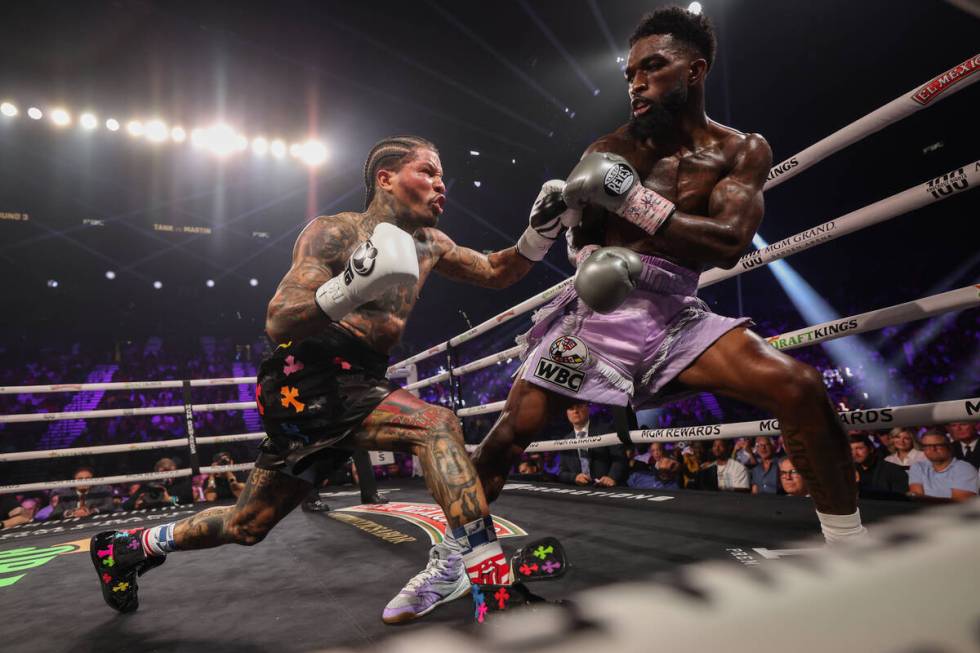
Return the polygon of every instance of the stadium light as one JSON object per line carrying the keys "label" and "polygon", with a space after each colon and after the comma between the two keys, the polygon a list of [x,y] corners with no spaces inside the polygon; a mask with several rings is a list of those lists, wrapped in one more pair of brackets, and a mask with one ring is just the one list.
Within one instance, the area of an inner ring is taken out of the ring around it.
{"label": "stadium light", "polygon": [[30,107],[27,112],[29,117],[34,120],[40,120],[43,116],[43,112],[36,107]]}
{"label": "stadium light", "polygon": [[61,127],[68,126],[71,122],[71,116],[65,109],[57,108],[51,111],[50,117],[52,121],[56,126]]}
{"label": "stadium light", "polygon": [[87,130],[92,130],[96,128],[98,124],[96,117],[90,113],[85,113],[80,116],[79,121],[80,126]]}
{"label": "stadium light", "polygon": [[170,132],[171,138],[175,143],[183,143],[186,139],[187,135],[185,130],[181,126],[177,126],[172,128]]}
{"label": "stadium light", "polygon": [[255,155],[260,156],[264,156],[268,153],[269,147],[268,141],[262,137],[256,137],[252,142],[252,150]]}
{"label": "stadium light", "polygon": [[114,132],[120,130],[120,123],[115,118],[107,119],[105,125],[108,130]]}
{"label": "stadium light", "polygon": [[14,117],[18,114],[18,110],[16,106],[9,102],[3,102],[0,106],[0,112],[5,116],[10,117]]}
{"label": "stadium light", "polygon": [[126,127],[128,132],[131,136],[138,137],[142,136],[146,132],[142,122],[134,120],[129,122]]}
{"label": "stadium light", "polygon": [[299,158],[305,162],[308,166],[320,166],[327,158],[327,150],[325,146],[322,142],[314,140],[310,140],[300,145]]}
{"label": "stadium light", "polygon": [[270,142],[269,150],[272,155],[277,158],[283,158],[286,154],[286,144],[281,140],[277,139]]}
{"label": "stadium light", "polygon": [[159,143],[165,141],[169,134],[167,126],[161,121],[156,119],[147,122],[144,129],[147,140],[155,143]]}

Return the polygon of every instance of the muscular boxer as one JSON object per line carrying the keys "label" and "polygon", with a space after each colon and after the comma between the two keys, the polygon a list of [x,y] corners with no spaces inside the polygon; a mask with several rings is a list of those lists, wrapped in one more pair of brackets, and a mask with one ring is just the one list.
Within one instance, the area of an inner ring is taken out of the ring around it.
{"label": "muscular boxer", "polygon": [[476,452],[475,463],[488,500],[496,499],[513,464],[554,413],[577,401],[646,408],[682,393],[706,391],[732,397],[776,414],[792,462],[809,487],[826,541],[836,543],[865,536],[856,504],[857,490],[846,438],[817,371],[775,349],[746,327],[749,320],[714,315],[697,296],[699,272],[714,265],[730,269],[747,249],[763,217],[763,186],[772,161],[770,147],[759,134],[746,134],[709,119],[705,113],[705,79],[716,53],[713,30],[707,18],[672,6],[646,15],[631,36],[626,78],[630,107],[630,121],[592,144],[567,179],[563,196],[572,212],[561,219],[571,226],[571,255],[579,265],[575,285],[535,315],[535,325],[518,341],[526,345],[523,362],[501,415]]}
{"label": "muscular boxer", "polygon": [[[559,234],[562,184],[546,186],[532,208],[529,228],[516,246],[487,255],[459,246],[435,226],[446,201],[440,158],[434,144],[414,136],[388,138],[373,146],[365,166],[366,211],[314,218],[297,238],[290,267],[268,306],[266,332],[277,348],[261,362],[255,396],[267,435],[254,468],[235,506],[212,507],[184,520],[144,529],[102,532],[91,539],[91,555],[107,604],[124,613],[138,608],[137,576],[163,563],[170,552],[214,547],[227,544],[255,545],[309,494],[314,479],[324,477],[334,465],[343,464],[356,449],[403,451],[418,455],[430,492],[444,510],[449,527],[447,548],[433,552],[429,567],[411,594],[401,595],[385,609],[384,621],[397,622],[414,617],[467,592],[471,583],[508,584],[509,568],[500,548],[474,466],[465,452],[459,421],[450,410],[425,403],[386,381],[388,354],[400,338],[420,290],[431,270],[487,287],[504,287],[523,277]],[[468,571],[460,576],[441,573],[459,564]]]}

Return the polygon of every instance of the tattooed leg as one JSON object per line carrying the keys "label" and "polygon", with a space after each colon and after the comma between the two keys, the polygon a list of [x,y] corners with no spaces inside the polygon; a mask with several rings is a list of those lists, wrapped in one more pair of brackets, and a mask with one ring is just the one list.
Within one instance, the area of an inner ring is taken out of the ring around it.
{"label": "tattooed leg", "polygon": [[771,412],[777,417],[784,442],[794,466],[804,479],[818,511],[829,515],[851,515],[857,510],[857,489],[855,471],[846,434],[837,417],[828,397],[820,375],[816,370],[776,350],[755,334],[745,328],[737,328],[727,333],[678,376],[678,380],[688,388],[713,392],[737,399]]}
{"label": "tattooed leg", "polygon": [[450,526],[455,528],[479,519],[490,513],[474,467],[465,451],[461,429],[457,418],[450,410],[425,403],[407,392],[399,390],[394,392],[366,419],[361,428],[353,437],[353,444],[363,449],[413,452],[419,458],[429,490],[438,504],[443,508]]}
{"label": "tattooed leg", "polygon": [[309,492],[311,485],[305,481],[277,472],[255,468],[251,472],[245,487],[234,506],[212,507],[176,523],[174,527],[174,542],[178,550],[204,549],[231,543],[254,545],[261,541],[272,528],[301,502]]}

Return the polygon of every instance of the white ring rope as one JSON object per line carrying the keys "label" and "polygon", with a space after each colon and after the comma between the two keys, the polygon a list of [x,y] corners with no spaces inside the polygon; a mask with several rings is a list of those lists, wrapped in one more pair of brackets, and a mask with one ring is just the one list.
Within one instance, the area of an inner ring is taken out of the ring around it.
{"label": "white ring rope", "polygon": [[[958,400],[839,412],[838,419],[847,427],[861,427],[876,430],[960,421],[980,421],[980,396]],[[780,435],[778,419],[770,418],[762,420],[678,428],[634,430],[629,432],[631,441],[637,444],[657,442],[666,443]],[[619,437],[615,432],[578,439],[572,438],[558,440],[533,442],[525,449],[527,453],[591,448],[621,444]]]}
{"label": "white ring rope", "polygon": [[246,402],[235,402],[212,404],[175,405],[138,408],[112,409],[45,413],[16,414],[0,416],[0,423],[12,423],[45,422],[70,419],[86,419],[128,416],[146,416],[170,414],[183,414],[188,407],[196,413],[201,412],[241,410],[256,410],[255,400]]}
{"label": "white ring rope", "polygon": [[[918,87],[909,94],[905,94],[812,145],[770,169],[765,189],[771,188],[808,168],[834,153],[931,104],[933,100],[938,101],[980,80],[980,74],[974,75],[980,65],[980,53],[938,75]],[[447,350],[450,345],[455,346],[484,333],[494,327],[529,311],[550,300],[571,282],[569,278],[463,333],[447,341],[434,346],[389,367],[389,375],[402,366],[413,364]]]}
{"label": "white ring rope", "polygon": [[768,190],[789,179],[840,150],[886,127],[955,93],[980,80],[980,53],[942,73],[913,90],[902,95],[876,110],[828,136],[775,166],[770,170],[764,190]]}
{"label": "white ring rope", "polygon": [[[0,386],[0,394],[16,394],[29,393],[33,394],[63,392],[128,390],[182,388],[184,383],[183,379],[158,381],[120,382],[70,384],[57,384],[22,386]],[[196,379],[187,381],[191,387],[209,387],[230,385],[255,384],[255,376],[251,377],[232,377],[209,379]]]}
{"label": "white ring rope", "polygon": [[[62,458],[85,455],[95,455],[186,446],[190,443],[187,438],[172,439],[147,442],[140,442],[110,445],[98,445],[94,446],[8,453],[0,453],[0,462],[11,462],[28,460]],[[197,437],[195,442],[199,445],[246,441],[262,439],[267,435],[263,432],[246,433],[215,436]]]}
{"label": "white ring rope", "polygon": [[[5,494],[67,488],[83,485],[88,486],[121,484],[150,481],[189,476],[193,474],[192,469],[187,468],[166,472],[155,472],[105,477],[42,482],[25,484],[0,486],[0,494]],[[253,462],[233,465],[200,467],[200,474],[211,474],[251,470],[254,466]]]}
{"label": "white ring rope", "polygon": [[764,248],[750,252],[740,258],[738,264],[729,270],[714,268],[704,272],[698,281],[700,289],[802,251],[876,224],[886,221],[973,188],[980,179],[980,161],[974,161],[941,176],[809,229],[771,244]]}

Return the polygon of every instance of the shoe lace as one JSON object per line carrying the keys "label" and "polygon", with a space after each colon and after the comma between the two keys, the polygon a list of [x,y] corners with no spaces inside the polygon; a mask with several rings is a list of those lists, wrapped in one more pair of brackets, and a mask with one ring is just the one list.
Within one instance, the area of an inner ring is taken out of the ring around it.
{"label": "shoe lace", "polygon": [[420,572],[409,581],[405,587],[406,590],[415,591],[421,586],[433,580],[448,580],[454,576],[452,572],[454,566],[459,564],[459,556],[452,554],[444,559],[434,555],[430,552],[430,559],[425,569]]}

